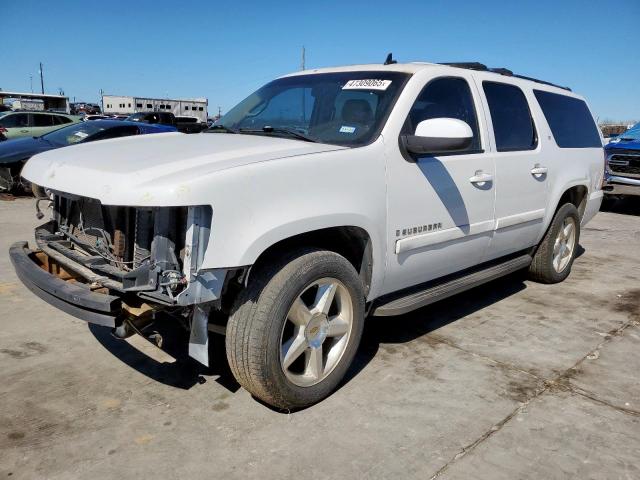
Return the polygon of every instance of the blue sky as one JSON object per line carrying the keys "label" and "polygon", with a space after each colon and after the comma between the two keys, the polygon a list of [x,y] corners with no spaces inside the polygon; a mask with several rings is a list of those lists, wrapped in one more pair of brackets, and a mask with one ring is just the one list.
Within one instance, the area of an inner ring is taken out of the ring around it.
{"label": "blue sky", "polygon": [[0,89],[29,91],[31,74],[35,91],[39,89],[38,62],[44,62],[45,90],[53,93],[61,86],[67,95],[83,101],[98,101],[99,89],[112,94],[209,98],[211,114],[221,105],[223,112],[270,79],[299,69],[301,45],[306,47],[308,67],[382,62],[390,50],[399,61],[476,61],[569,86],[585,96],[599,119],[640,119],[640,57],[637,47],[640,18],[640,0],[598,1],[583,0],[493,1],[357,1],[216,1],[112,0],[104,2],[60,0],[2,1],[0,64]]}

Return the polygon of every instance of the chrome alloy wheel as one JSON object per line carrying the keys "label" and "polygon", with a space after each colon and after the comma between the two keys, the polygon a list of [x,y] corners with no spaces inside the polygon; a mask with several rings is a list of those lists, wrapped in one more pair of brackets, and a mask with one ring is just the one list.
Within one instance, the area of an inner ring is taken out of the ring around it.
{"label": "chrome alloy wheel", "polygon": [[553,266],[556,272],[559,273],[563,272],[568,265],[572,257],[575,248],[576,232],[576,226],[574,218],[570,217],[566,217],[559,231],[554,244],[553,251]]}
{"label": "chrome alloy wheel", "polygon": [[290,308],[282,330],[280,343],[281,347],[280,358],[281,366],[288,380],[298,386],[305,387],[315,385],[327,377],[339,363],[346,349],[352,329],[354,312],[353,305],[349,292],[342,282],[333,278],[322,278],[308,285],[294,301]]}

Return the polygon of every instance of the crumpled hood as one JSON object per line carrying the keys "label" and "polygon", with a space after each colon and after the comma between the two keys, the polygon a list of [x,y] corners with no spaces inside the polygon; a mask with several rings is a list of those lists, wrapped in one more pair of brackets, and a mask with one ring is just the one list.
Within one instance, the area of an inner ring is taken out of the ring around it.
{"label": "crumpled hood", "polygon": [[150,206],[176,204],[175,195],[182,191],[188,190],[191,183],[207,177],[216,172],[254,163],[288,157],[341,149],[345,147],[256,135],[217,133],[207,133],[188,135],[177,133],[162,133],[158,134],[135,136],[76,145],[36,155],[29,160],[22,171],[22,176],[35,184],[63,192],[100,199],[105,204]]}

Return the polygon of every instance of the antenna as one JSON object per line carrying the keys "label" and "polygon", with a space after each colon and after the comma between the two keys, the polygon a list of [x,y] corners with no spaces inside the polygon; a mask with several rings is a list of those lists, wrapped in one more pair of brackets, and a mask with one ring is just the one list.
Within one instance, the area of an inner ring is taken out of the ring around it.
{"label": "antenna", "polygon": [[396,64],[397,62],[397,61],[393,59],[392,53],[389,53],[386,58],[384,65]]}

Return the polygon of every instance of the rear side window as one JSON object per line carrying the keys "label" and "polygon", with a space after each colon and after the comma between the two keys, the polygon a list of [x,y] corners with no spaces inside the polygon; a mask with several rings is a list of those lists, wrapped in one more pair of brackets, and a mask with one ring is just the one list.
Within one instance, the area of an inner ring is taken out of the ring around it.
{"label": "rear side window", "polygon": [[579,99],[563,95],[537,90],[533,91],[548,123],[557,145],[562,148],[585,148],[602,147],[602,142],[592,116],[585,102]]}
{"label": "rear side window", "polygon": [[71,119],[61,116],[55,116],[54,119],[55,124],[57,125],[61,125],[71,123]]}
{"label": "rear side window", "polygon": [[28,118],[28,114],[24,114],[20,113],[21,114],[14,114],[5,116],[0,118],[0,126],[7,128],[28,127],[29,125]]}
{"label": "rear side window", "polygon": [[506,151],[531,150],[537,146],[537,136],[527,100],[521,89],[511,84],[484,81],[483,87],[490,111],[493,127],[497,151]]}
{"label": "rear side window", "polygon": [[40,114],[34,114],[33,117],[33,126],[36,127],[48,127],[54,125],[53,121],[53,117],[52,115]]}
{"label": "rear side window", "polygon": [[95,135],[91,139],[91,141],[110,139],[129,136],[138,135],[141,131],[135,126],[123,126],[121,127],[116,127],[104,130]]}

